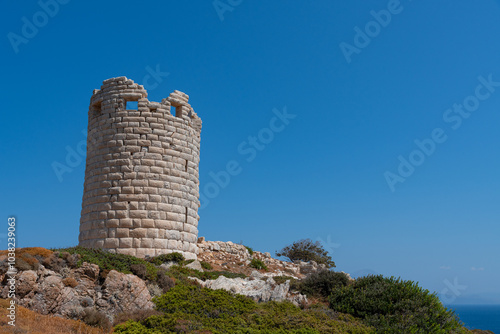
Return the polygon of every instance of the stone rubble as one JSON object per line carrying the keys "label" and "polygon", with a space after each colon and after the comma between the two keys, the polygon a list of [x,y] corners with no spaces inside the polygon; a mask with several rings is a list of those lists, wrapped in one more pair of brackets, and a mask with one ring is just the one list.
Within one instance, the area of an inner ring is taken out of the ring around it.
{"label": "stone rubble", "polygon": [[248,250],[244,245],[236,244],[230,241],[226,242],[218,241],[206,241],[203,236],[198,239],[198,248],[199,250],[198,259],[209,263],[217,270],[224,270],[234,272],[243,273],[249,276],[254,269],[248,267],[252,259],[257,259],[263,261],[268,268],[268,272],[261,271],[264,276],[272,277],[275,276],[288,276],[299,279],[303,278],[308,274],[317,271],[326,269],[326,266],[321,264],[319,265],[313,261],[309,262],[297,261],[293,263],[272,258],[269,252],[262,253],[255,250],[251,256]]}

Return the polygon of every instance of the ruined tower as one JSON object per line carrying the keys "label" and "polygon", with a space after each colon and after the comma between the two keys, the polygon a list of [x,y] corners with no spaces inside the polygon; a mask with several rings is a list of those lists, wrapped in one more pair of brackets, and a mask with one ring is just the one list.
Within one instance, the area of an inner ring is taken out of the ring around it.
{"label": "ruined tower", "polygon": [[188,102],[189,96],[176,90],[160,103],[148,101],[145,88],[124,77],[119,77],[105,80],[100,90],[94,90],[89,106],[86,168],[80,225],[79,246],[101,248],[114,252],[142,257],[180,251],[188,259],[196,258],[197,250],[199,191],[199,172],[201,120]]}

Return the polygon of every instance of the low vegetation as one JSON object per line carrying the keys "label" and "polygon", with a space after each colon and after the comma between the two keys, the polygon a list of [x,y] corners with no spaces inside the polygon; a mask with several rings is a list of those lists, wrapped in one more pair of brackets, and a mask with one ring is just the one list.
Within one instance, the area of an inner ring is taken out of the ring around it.
{"label": "low vegetation", "polygon": [[104,313],[99,311],[96,309],[91,307],[87,307],[83,312],[81,316],[81,320],[87,325],[95,327],[108,331],[112,328],[112,325],[107,317]]}
{"label": "low vegetation", "polygon": [[245,246],[245,247],[250,255],[251,256],[252,256],[254,252],[252,248],[248,246]]}
{"label": "low vegetation", "polygon": [[63,278],[62,283],[66,286],[68,286],[73,288],[77,286],[78,284],[78,283],[75,278],[71,277],[68,277],[64,279]]}
{"label": "low vegetation", "polygon": [[245,278],[246,276],[240,273],[234,273],[226,271],[206,271],[202,272],[198,270],[185,267],[178,265],[174,265],[167,270],[167,274],[174,278],[181,280],[185,280],[188,277],[194,277],[203,280],[203,281],[216,279],[220,276],[224,276],[228,278]]}
{"label": "low vegetation", "polygon": [[267,271],[268,269],[266,265],[262,260],[256,259],[252,259],[249,265],[251,267],[260,270],[265,270]]}
{"label": "low vegetation", "polygon": [[213,269],[211,264],[207,262],[203,261],[200,261],[200,262],[202,269],[207,270],[211,270]]}
{"label": "low vegetation", "polygon": [[128,255],[120,254],[115,254],[99,249],[91,249],[77,246],[75,247],[60,249],[54,249],[55,253],[61,257],[65,254],[74,254],[79,256],[79,259],[76,265],[79,267],[84,262],[86,262],[98,265],[101,272],[108,272],[111,270],[115,270],[127,274],[133,273],[131,266],[141,264],[145,267],[146,271],[145,277],[152,279],[155,279],[158,268],[153,264],[143,259]]}
{"label": "low vegetation", "polygon": [[179,253],[175,252],[172,253],[159,255],[160,256],[153,257],[149,259],[149,262],[154,264],[156,265],[160,265],[167,262],[172,262],[181,263],[185,260],[183,255]]}
{"label": "low vegetation", "polygon": [[288,302],[279,302],[256,303],[250,298],[239,295],[235,295],[223,290],[213,290],[197,286],[177,285],[169,291],[161,296],[154,299],[157,310],[164,314],[157,316],[153,316],[141,321],[129,321],[115,327],[115,333],[126,334],[187,333],[241,333],[264,334],[283,333],[308,334],[331,333],[370,333],[371,329],[352,316],[339,314],[326,308],[315,308],[304,310]]}

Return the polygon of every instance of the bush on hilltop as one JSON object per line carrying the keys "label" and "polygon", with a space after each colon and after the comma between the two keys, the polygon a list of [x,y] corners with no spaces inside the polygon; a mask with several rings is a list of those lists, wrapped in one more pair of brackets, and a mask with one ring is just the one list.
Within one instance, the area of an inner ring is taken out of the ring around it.
{"label": "bush on hilltop", "polygon": [[276,253],[276,256],[280,257],[282,256],[287,258],[293,262],[297,260],[303,261],[305,262],[314,261],[319,264],[324,264],[328,268],[335,267],[335,263],[320,243],[319,241],[314,242],[310,239],[301,239],[288,246],[285,247]]}

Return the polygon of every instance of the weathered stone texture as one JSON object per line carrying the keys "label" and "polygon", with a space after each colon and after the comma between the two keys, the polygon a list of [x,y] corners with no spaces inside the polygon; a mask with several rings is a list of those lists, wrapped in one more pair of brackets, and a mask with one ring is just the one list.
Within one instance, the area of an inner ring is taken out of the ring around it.
{"label": "weathered stone texture", "polygon": [[[146,89],[125,77],[119,77],[105,80],[100,90],[94,90],[89,109],[86,169],[80,227],[79,244],[85,247],[102,248],[115,252],[143,257],[172,252],[181,252],[187,259],[196,258],[197,248],[199,193],[199,167],[201,121],[188,102],[189,96],[176,90],[160,103],[148,101]],[[127,109],[127,102],[137,101],[137,109]]]}

